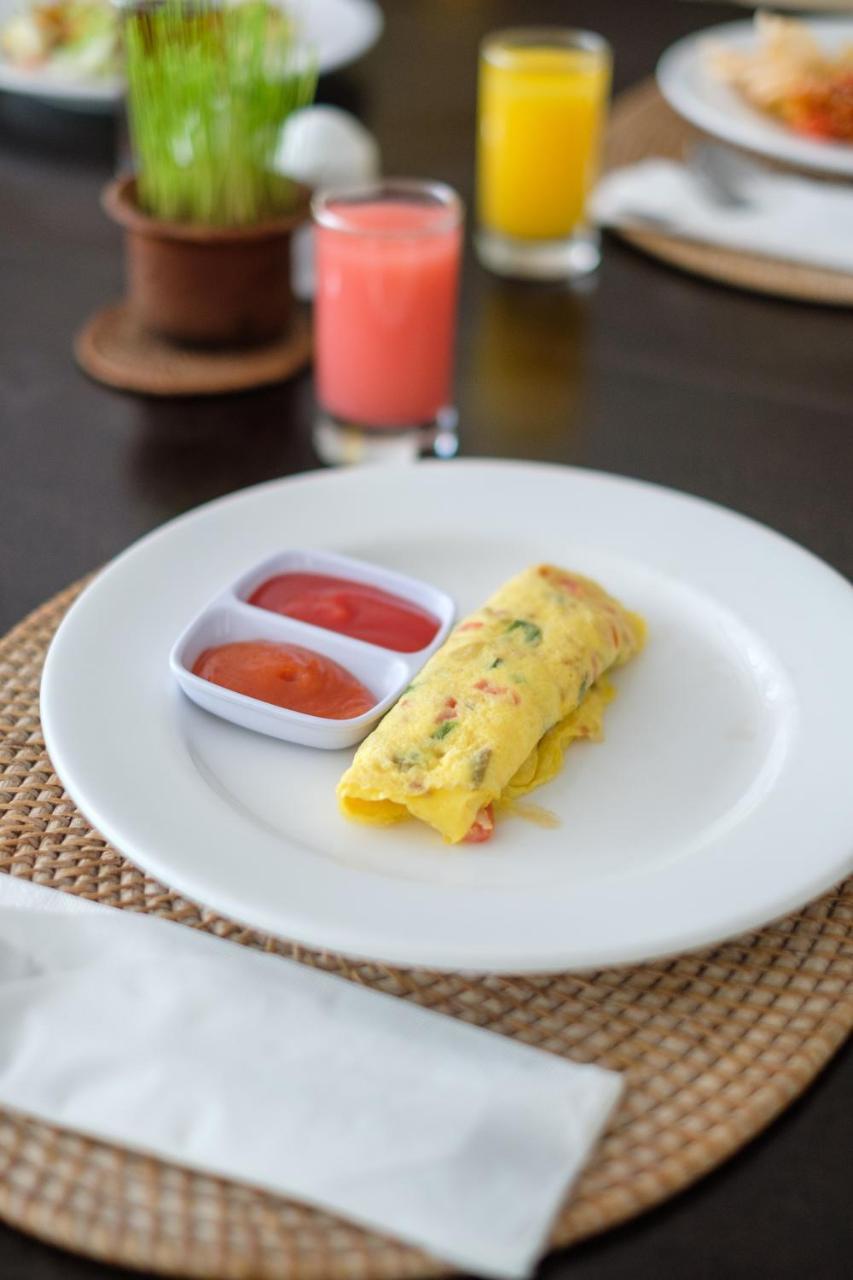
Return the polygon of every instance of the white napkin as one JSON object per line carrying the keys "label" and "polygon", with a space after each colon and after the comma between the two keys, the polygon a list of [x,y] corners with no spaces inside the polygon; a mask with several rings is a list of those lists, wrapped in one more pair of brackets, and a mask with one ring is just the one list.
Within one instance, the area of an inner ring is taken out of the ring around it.
{"label": "white napkin", "polygon": [[709,199],[700,181],[684,166],[667,159],[649,159],[632,166],[612,171],[601,180],[593,200],[594,217],[604,226],[640,226],[644,218],[660,223],[663,233],[779,259],[853,273],[853,190],[842,186],[767,172],[756,172],[749,184],[750,205],[746,208],[727,208]]}
{"label": "white napkin", "polygon": [[501,1277],[527,1276],[546,1243],[549,1225],[620,1095],[620,1077],[595,1067],[578,1065],[307,967],[148,916],[120,913],[0,875],[0,1105],[106,1140],[318,1205],[424,1248],[465,1270]]}

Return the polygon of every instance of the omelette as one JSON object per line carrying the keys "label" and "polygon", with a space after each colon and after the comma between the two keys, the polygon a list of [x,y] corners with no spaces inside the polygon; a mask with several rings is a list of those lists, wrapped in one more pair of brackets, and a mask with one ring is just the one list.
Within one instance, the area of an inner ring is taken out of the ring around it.
{"label": "omelette", "polygon": [[494,823],[494,808],[506,808],[559,773],[567,747],[578,738],[601,740],[605,707],[615,692],[604,674],[632,658],[642,648],[646,626],[638,615],[629,612],[594,581],[550,564],[531,567],[504,584],[484,606],[460,622],[372,733],[363,741],[337,789],[341,810],[351,820],[387,825],[412,816],[432,826],[450,843],[489,839]]}

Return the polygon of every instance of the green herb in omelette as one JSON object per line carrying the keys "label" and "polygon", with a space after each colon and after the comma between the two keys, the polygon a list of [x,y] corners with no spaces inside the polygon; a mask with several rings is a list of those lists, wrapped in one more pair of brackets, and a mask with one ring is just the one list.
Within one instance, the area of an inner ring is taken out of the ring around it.
{"label": "green herb in omelette", "polygon": [[517,630],[522,630],[526,643],[533,645],[537,645],[541,642],[542,636],[542,629],[537,625],[524,619],[514,619],[506,628],[507,633],[511,633]]}
{"label": "green herb in omelette", "polygon": [[485,777],[492,754],[492,749],[488,747],[484,747],[474,754],[471,761],[471,782],[472,786],[477,787],[481,785]]}
{"label": "green herb in omelette", "polygon": [[404,772],[423,763],[423,758],[420,752],[414,749],[412,749],[402,754],[396,753],[391,757],[398,770]]}

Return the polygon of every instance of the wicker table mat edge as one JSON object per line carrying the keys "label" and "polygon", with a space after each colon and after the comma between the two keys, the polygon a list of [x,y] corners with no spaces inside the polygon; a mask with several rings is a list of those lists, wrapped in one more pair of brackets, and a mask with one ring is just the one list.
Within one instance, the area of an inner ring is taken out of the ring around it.
{"label": "wicker table mat edge", "polygon": [[[122,908],[153,913],[257,947],[272,950],[581,1061],[595,1061],[626,1073],[629,1089],[613,1123],[555,1225],[551,1242],[564,1245],[615,1225],[687,1187],[756,1135],[802,1092],[853,1029],[853,878],[786,920],[718,947],[654,964],[596,973],[474,979],[353,962],[262,936],[182,898],[144,875],[94,833],[64,793],[44,751],[38,715],[38,677],[49,639],[83,584],[76,584],[39,608],[0,640],[0,871]],[[425,1254],[277,1197],[182,1170],[0,1111],[0,1217],[46,1240],[107,1261],[185,1276],[276,1278],[439,1275],[447,1268]],[[99,1196],[75,1208],[75,1180],[99,1188]]]}

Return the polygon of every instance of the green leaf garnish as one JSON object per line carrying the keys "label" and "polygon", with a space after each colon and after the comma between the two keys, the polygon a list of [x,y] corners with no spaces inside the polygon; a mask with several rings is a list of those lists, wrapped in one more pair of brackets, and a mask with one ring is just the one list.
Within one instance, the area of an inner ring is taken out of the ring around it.
{"label": "green leaf garnish", "polygon": [[474,754],[471,760],[471,785],[476,787],[482,784],[492,755],[492,749],[488,747],[484,747]]}
{"label": "green leaf garnish", "polygon": [[524,638],[527,643],[533,645],[539,644],[542,638],[542,632],[540,627],[534,623],[523,619],[515,619],[506,628],[507,634],[517,630],[522,630],[524,634]]}
{"label": "green leaf garnish", "polygon": [[452,720],[448,720],[443,722],[431,733],[430,737],[435,740],[443,740],[451,731],[457,727],[458,721]]}
{"label": "green leaf garnish", "polygon": [[392,761],[399,770],[404,772],[423,763],[423,758],[418,750],[412,749],[403,754],[395,754],[391,757]]}

